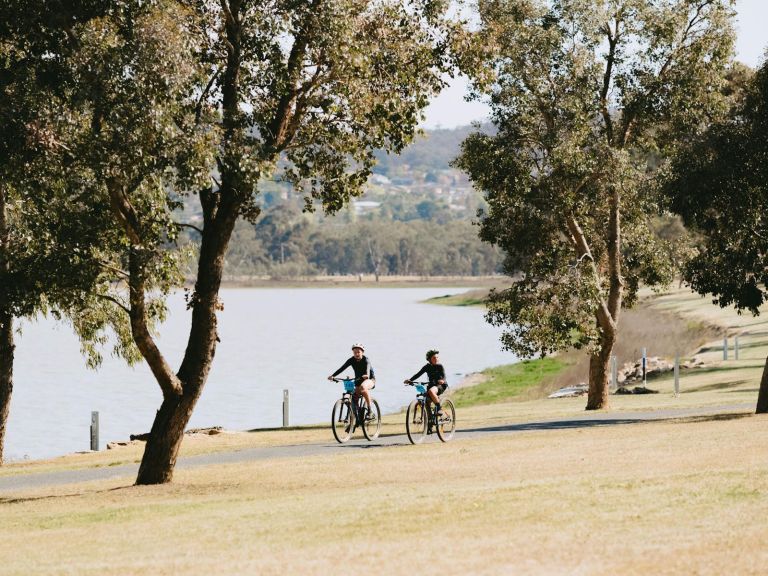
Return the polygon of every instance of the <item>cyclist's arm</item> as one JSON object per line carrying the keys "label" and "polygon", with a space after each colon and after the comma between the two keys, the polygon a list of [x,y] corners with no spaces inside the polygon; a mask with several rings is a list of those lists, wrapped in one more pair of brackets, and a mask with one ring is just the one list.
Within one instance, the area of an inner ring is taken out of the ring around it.
{"label": "cyclist's arm", "polygon": [[331,375],[331,377],[335,377],[351,365],[351,358],[350,358],[337,370]]}
{"label": "cyclist's arm", "polygon": [[410,378],[408,379],[411,381],[418,379],[418,377],[425,373],[429,364],[423,366],[417,373]]}

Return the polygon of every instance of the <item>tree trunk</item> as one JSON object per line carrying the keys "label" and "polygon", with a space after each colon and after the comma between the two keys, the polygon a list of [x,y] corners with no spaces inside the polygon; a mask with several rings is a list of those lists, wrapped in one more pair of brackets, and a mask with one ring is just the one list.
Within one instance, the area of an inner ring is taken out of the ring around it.
{"label": "tree trunk", "polygon": [[186,394],[182,396],[173,396],[165,399],[157,413],[144,452],[136,481],[136,485],[144,485],[161,484],[171,482],[184,432],[203,386],[197,389],[197,394]]}
{"label": "tree trunk", "polygon": [[[174,394],[164,390],[164,400],[157,414],[149,436],[136,481],[137,485],[166,483],[171,481],[184,431],[205,384],[214,358],[218,338],[216,313],[221,307],[218,297],[224,266],[224,258],[238,214],[236,206],[227,202],[218,205],[216,218],[211,217],[211,211],[205,218],[206,224],[202,235],[197,277],[193,299],[191,328],[185,355],[176,377],[181,384],[182,394]],[[227,190],[227,174],[222,174],[223,191]],[[206,202],[205,207],[212,206]]]}
{"label": "tree trunk", "polygon": [[13,327],[13,317],[10,313],[4,312],[0,314],[0,465],[3,465],[4,443],[5,435],[13,385],[12,379],[13,373],[14,350]]}
{"label": "tree trunk", "polygon": [[588,398],[586,410],[597,410],[607,408],[609,399],[609,383],[610,359],[613,348],[613,341],[609,344],[603,344],[600,351],[595,353],[590,356],[589,372],[589,381]]}
{"label": "tree trunk", "polygon": [[[14,355],[13,318],[7,297],[0,286],[0,466],[3,462],[4,442],[13,384],[12,380]],[[6,198],[4,186],[0,185],[0,283],[5,284],[9,269],[8,252],[10,237],[6,209]]]}
{"label": "tree trunk", "polygon": [[759,414],[768,413],[768,357],[766,361],[762,375],[756,409],[756,413]]}

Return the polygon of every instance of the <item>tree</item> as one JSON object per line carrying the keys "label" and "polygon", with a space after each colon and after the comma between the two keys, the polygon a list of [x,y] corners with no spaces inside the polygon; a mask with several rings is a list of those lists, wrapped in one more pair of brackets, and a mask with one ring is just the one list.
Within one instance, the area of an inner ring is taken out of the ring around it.
{"label": "tree", "polygon": [[[318,205],[331,214],[360,193],[374,165],[374,149],[399,150],[411,140],[422,109],[442,85],[441,74],[447,67],[447,30],[443,25],[443,3],[428,0],[396,1],[333,0],[245,2],[241,0],[116,3],[110,17],[80,30],[84,42],[80,60],[74,62],[81,75],[82,99],[73,98],[83,129],[80,147],[100,186],[92,193],[111,206],[112,220],[123,236],[122,252],[113,264],[128,285],[128,301],[113,296],[130,318],[135,343],[157,379],[163,395],[139,469],[137,485],[170,482],[184,430],[207,379],[218,342],[217,315],[225,255],[236,223],[242,217],[255,223],[260,211],[255,201],[261,180],[278,175],[304,193],[307,211]],[[148,324],[148,294],[167,292],[177,279],[179,259],[175,250],[180,225],[173,220],[173,211],[187,199],[184,190],[194,190],[203,210],[194,289],[189,298],[191,325],[186,349],[179,370],[173,371],[155,342]],[[205,165],[209,150],[214,165]]]}
{"label": "tree", "polygon": [[[700,294],[713,294],[715,303],[723,307],[733,306],[740,312],[746,310],[758,316],[760,307],[768,298],[766,287],[768,280],[768,222],[765,216],[768,205],[768,144],[765,139],[768,128],[768,64],[764,64],[748,83],[742,97],[737,99],[731,114],[725,119],[712,123],[676,155],[666,176],[664,190],[670,201],[672,210],[683,217],[685,225],[703,236],[697,253],[688,262],[684,270],[684,279]],[[768,413],[768,359],[766,359],[756,409],[757,413]]]}
{"label": "tree", "polygon": [[103,8],[100,2],[30,3],[5,0],[0,7],[3,14],[15,15],[0,22],[0,123],[3,127],[0,137],[0,465],[3,459],[4,439],[13,387],[14,344],[14,319],[45,314],[70,322],[78,335],[89,366],[94,368],[101,362],[100,345],[107,341],[106,330],[111,328],[117,336],[114,351],[130,361],[137,359],[135,349],[131,347],[126,323],[109,315],[99,294],[99,255],[107,230],[97,224],[105,220],[97,207],[67,193],[62,172],[69,169],[58,161],[67,151],[59,136],[46,121],[59,112],[60,96],[72,82],[61,63],[75,47],[70,33],[74,24],[99,17]]}
{"label": "tree", "polygon": [[484,64],[469,69],[478,92],[490,97],[496,135],[476,133],[464,141],[458,163],[487,197],[488,211],[482,216],[481,237],[506,250],[505,270],[512,278],[510,288],[492,294],[487,320],[507,328],[501,339],[504,346],[526,357],[572,347],[586,347],[590,355],[588,409],[603,409],[608,403],[608,364],[618,333],[621,307],[634,303],[640,281],[654,285],[670,280],[671,268],[649,229],[649,216],[657,211],[650,184],[651,170],[646,159],[654,152],[666,153],[678,135],[699,124],[717,109],[723,70],[731,55],[733,12],[727,0],[606,1],[570,0],[481,1],[476,54]]}

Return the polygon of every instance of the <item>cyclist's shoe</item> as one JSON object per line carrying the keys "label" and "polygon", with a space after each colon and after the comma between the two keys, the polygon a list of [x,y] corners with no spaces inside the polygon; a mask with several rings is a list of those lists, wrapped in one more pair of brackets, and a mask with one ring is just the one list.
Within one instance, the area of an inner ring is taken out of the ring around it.
{"label": "cyclist's shoe", "polygon": [[368,421],[375,420],[376,418],[376,412],[371,409],[367,409],[366,414],[366,420]]}

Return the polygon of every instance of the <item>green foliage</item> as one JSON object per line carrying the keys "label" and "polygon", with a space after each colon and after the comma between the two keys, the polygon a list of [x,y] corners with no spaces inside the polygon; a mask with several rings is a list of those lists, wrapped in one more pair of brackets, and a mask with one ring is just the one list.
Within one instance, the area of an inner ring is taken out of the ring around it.
{"label": "green foliage", "polygon": [[452,397],[459,406],[464,407],[508,401],[513,400],[528,390],[538,386],[553,378],[569,366],[569,363],[557,357],[532,360],[526,360],[513,364],[489,368],[482,372],[488,379],[478,385],[459,389],[454,392]]}
{"label": "green foliage", "polygon": [[111,304],[101,297],[110,286],[102,276],[103,260],[111,229],[106,208],[70,186],[71,182],[87,181],[90,176],[73,165],[67,123],[69,117],[62,113],[62,98],[77,83],[65,63],[79,46],[71,33],[75,22],[88,23],[103,17],[107,9],[101,3],[71,2],[57,11],[41,5],[9,1],[2,5],[3,13],[17,14],[17,18],[4,20],[0,28],[0,82],[4,97],[0,102],[0,115],[6,128],[0,136],[0,190],[6,229],[0,244],[0,307],[15,316],[33,316],[40,313],[71,322],[80,339],[89,366],[96,367],[101,361],[101,348],[108,342],[107,331],[118,335],[112,341],[114,353],[135,362],[138,351],[129,343],[127,317],[112,314]]}
{"label": "green foliage", "polygon": [[281,204],[265,210],[255,225],[243,224],[236,228],[227,256],[227,274],[238,276],[267,274],[276,277],[322,274],[372,274],[378,264],[378,273],[384,275],[489,275],[497,272],[501,257],[497,248],[483,243],[478,239],[476,226],[464,219],[443,224],[420,220],[405,222],[378,219],[347,222],[340,216],[316,222],[289,204]]}
{"label": "green foliage", "polygon": [[768,280],[766,253],[768,242],[768,224],[765,215],[768,204],[768,147],[765,136],[768,131],[768,65],[764,64],[748,82],[742,96],[737,94],[734,107],[727,118],[712,124],[678,154],[670,166],[664,189],[670,200],[672,210],[682,216],[686,225],[703,236],[697,252],[685,267],[685,278],[699,294],[712,294],[720,307],[733,306],[740,310],[748,310],[757,316],[760,307],[768,298],[765,287]]}
{"label": "green foliage", "polygon": [[678,0],[671,3],[516,0],[480,2],[480,19],[474,68],[470,68],[476,90],[490,97],[496,134],[474,133],[464,143],[457,164],[484,193],[489,208],[482,218],[481,237],[502,247],[506,254],[504,269],[512,278],[509,289],[492,293],[487,320],[506,327],[503,345],[525,357],[570,347],[577,333],[577,345],[599,351],[607,334],[615,334],[620,306],[633,304],[640,282],[659,285],[672,279],[671,248],[650,230],[658,203],[652,181],[655,158],[673,148],[680,136],[723,109],[724,96],[718,91],[732,46],[731,9],[727,1]]}

